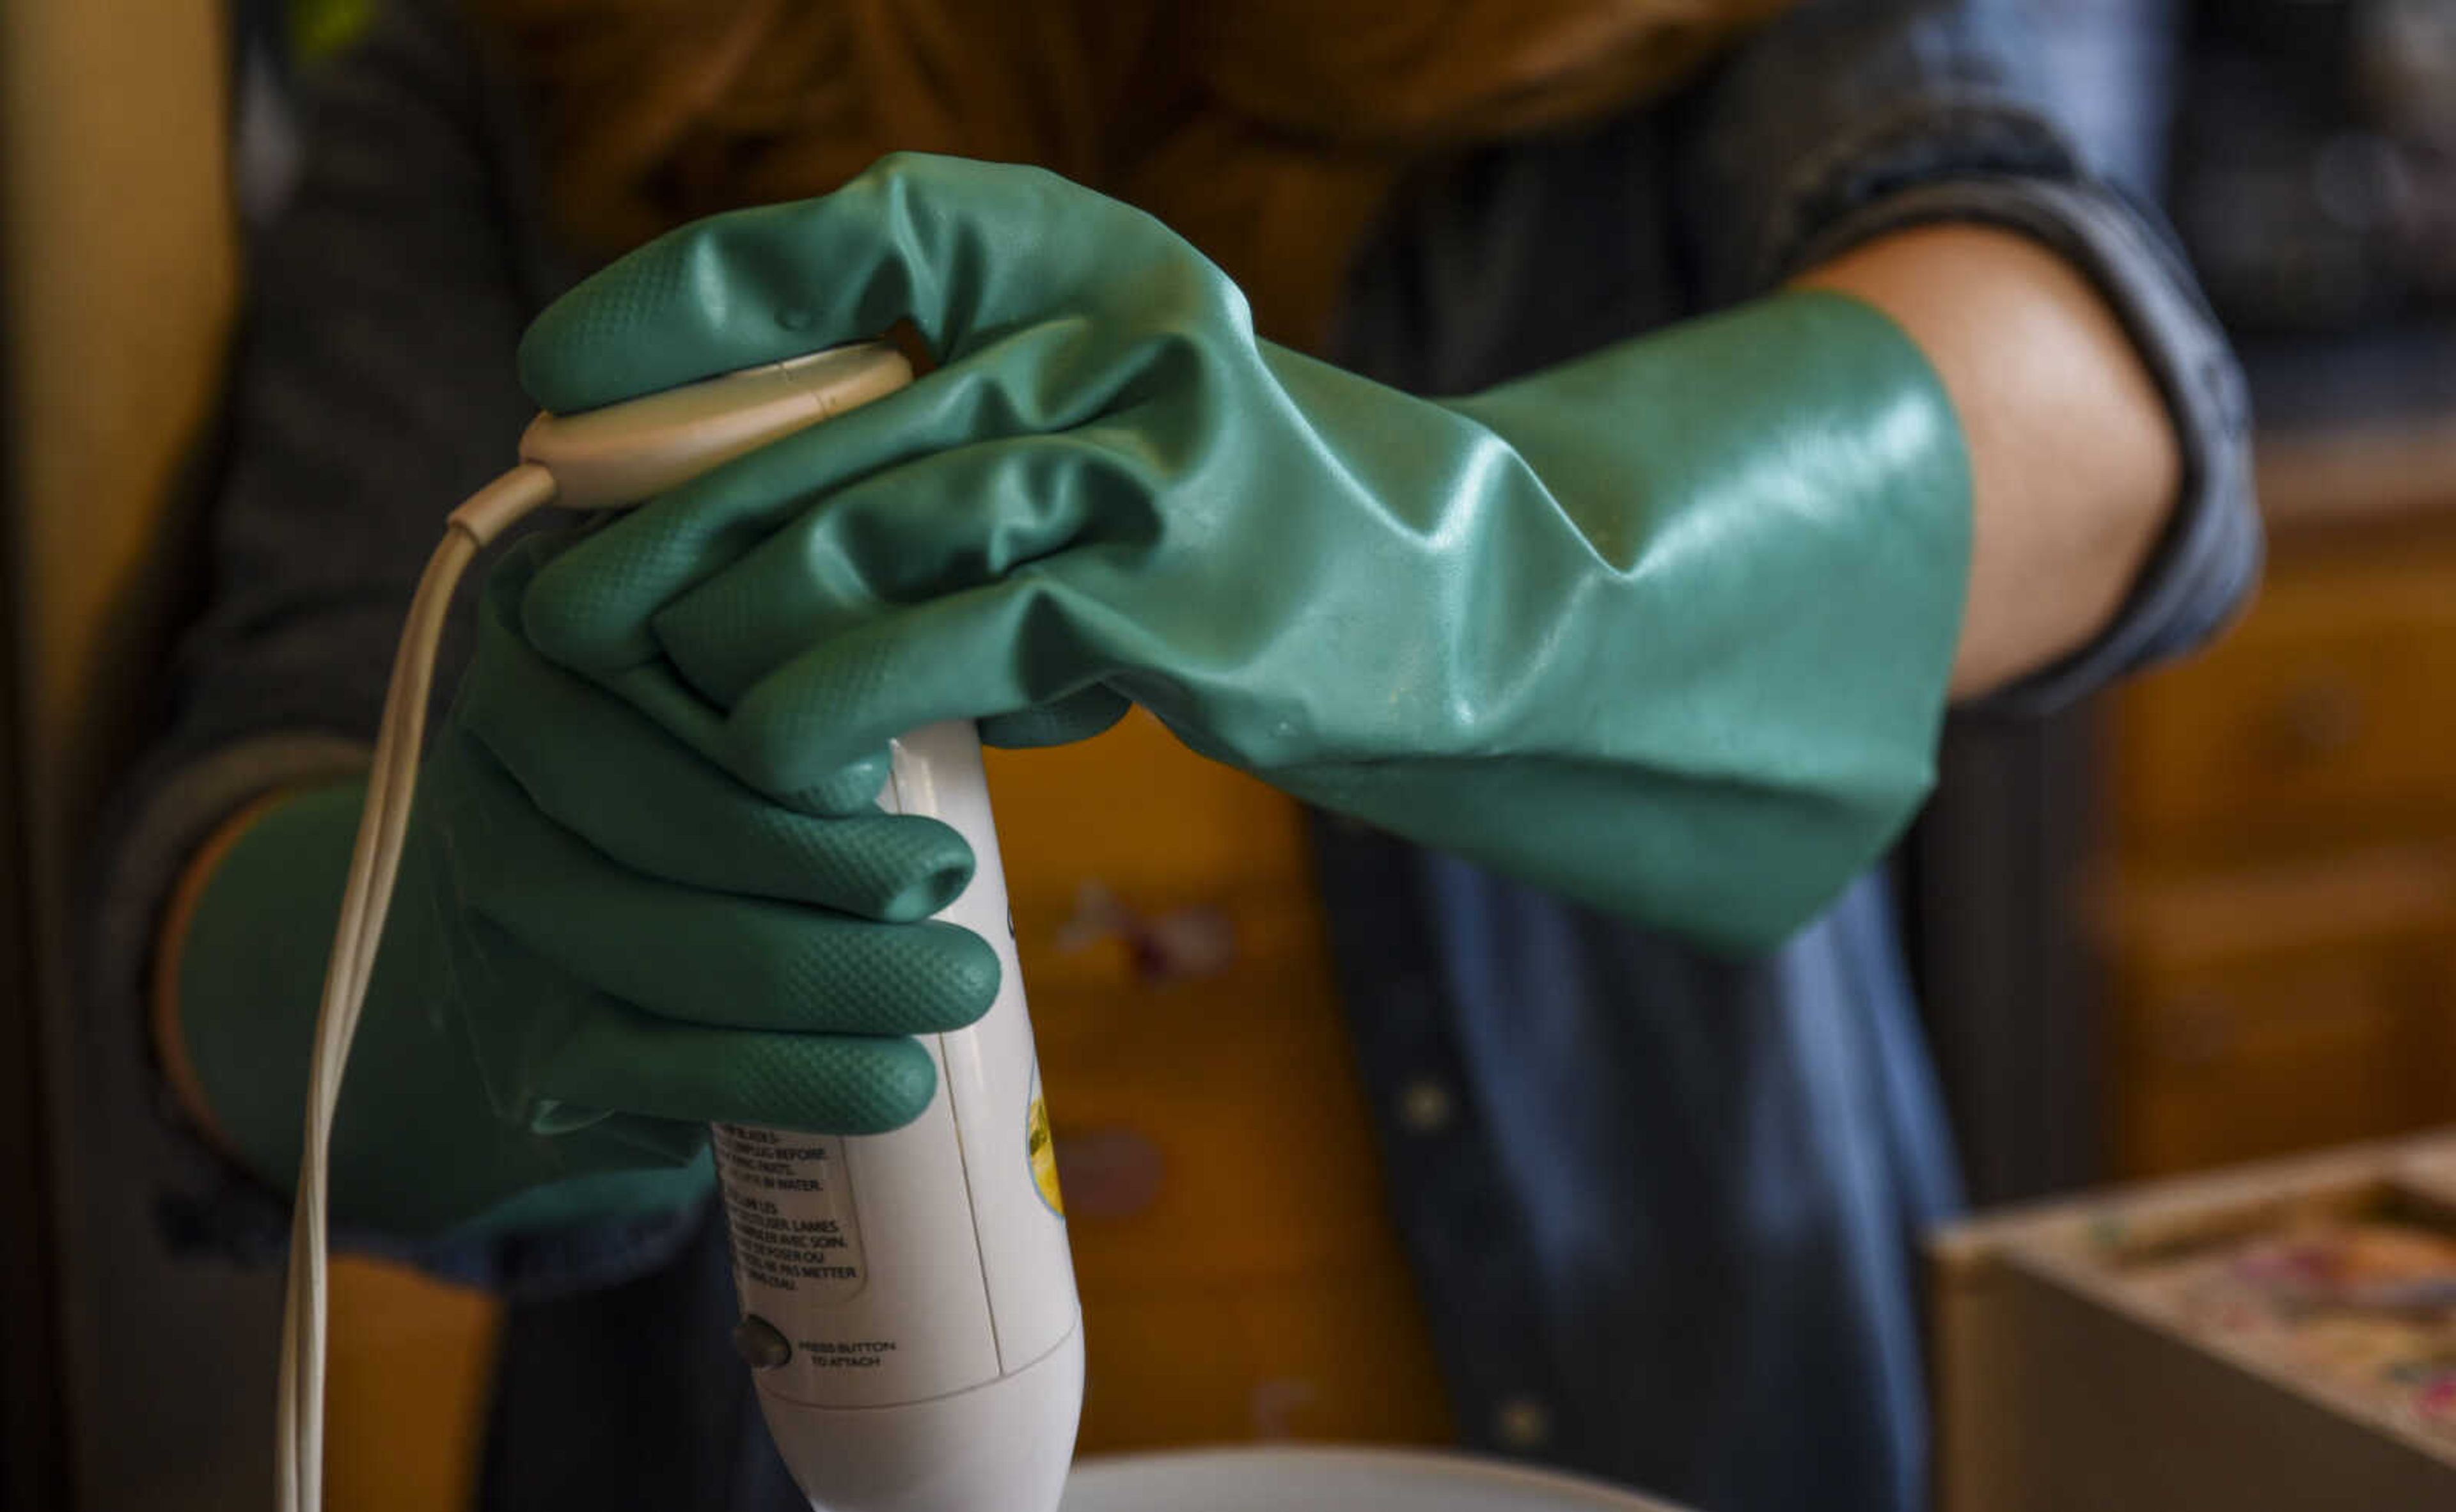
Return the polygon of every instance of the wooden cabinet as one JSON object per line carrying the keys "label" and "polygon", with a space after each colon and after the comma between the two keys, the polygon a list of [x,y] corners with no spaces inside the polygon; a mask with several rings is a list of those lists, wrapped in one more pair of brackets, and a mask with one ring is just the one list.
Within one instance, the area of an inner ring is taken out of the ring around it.
{"label": "wooden cabinet", "polygon": [[2132,887],[2117,934],[2114,1102],[2121,1167],[2130,1174],[2165,1172],[2349,1141],[2456,1118],[2456,956],[2446,930],[2456,912],[2456,857],[2419,848],[2214,867]]}
{"label": "wooden cabinet", "polygon": [[2208,655],[2137,682],[2115,701],[2107,748],[2113,818],[2095,919],[2111,984],[2106,1081],[2112,1163],[2124,1175],[2180,1171],[2456,1121],[2456,426],[2272,445],[2262,451],[2262,483],[2273,546],[2267,584],[2241,625]]}
{"label": "wooden cabinet", "polygon": [[[2308,541],[2282,532],[2266,588],[2245,620],[2206,658],[2143,683],[2122,703],[2121,829],[2129,849],[2145,858],[2224,857],[2304,842],[2323,851],[2358,836],[2402,836],[2425,828],[2456,835],[2456,506],[2441,540],[2401,531],[2364,550],[2361,541]],[[2450,504],[2456,505],[2456,471],[2450,472]]]}

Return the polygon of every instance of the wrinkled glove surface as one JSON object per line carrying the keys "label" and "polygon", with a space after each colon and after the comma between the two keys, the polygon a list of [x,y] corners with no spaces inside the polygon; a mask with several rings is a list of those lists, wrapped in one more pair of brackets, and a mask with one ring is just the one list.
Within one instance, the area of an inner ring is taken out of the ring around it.
{"label": "wrinkled glove surface", "polygon": [[601,683],[759,788],[824,811],[875,792],[889,737],[942,718],[973,717],[990,741],[1023,746],[1086,737],[1140,703],[1194,748],[1317,804],[1718,947],[1763,949],[1811,916],[1891,842],[1927,789],[1968,570],[1970,486],[1963,439],[1941,384],[1913,342],[1875,310],[1835,294],[1780,294],[1456,401],[1416,398],[1256,338],[1238,290],[1177,235],[1136,211],[1036,170],[907,154],[886,160],[835,194],[699,221],[622,258],[547,310],[522,342],[522,378],[542,406],[566,412],[877,334],[910,317],[941,363],[910,389],[733,462],[576,541],[542,569],[521,605],[523,627],[544,655]]}

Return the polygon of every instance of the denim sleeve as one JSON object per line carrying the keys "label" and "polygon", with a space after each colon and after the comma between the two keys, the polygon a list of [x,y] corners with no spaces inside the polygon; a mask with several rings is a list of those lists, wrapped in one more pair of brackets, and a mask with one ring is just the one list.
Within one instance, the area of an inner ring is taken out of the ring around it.
{"label": "denim sleeve", "polygon": [[2260,574],[2263,539],[2251,487],[2249,406],[2240,367],[2162,221],[2133,188],[2153,179],[2164,92],[2161,0],[1807,0],[1738,50],[1683,106],[1678,173],[1688,256],[1698,284],[1714,303],[1745,297],[1852,245],[1914,224],[1949,220],[1987,222],[2030,235],[2059,252],[2089,276],[2124,324],[2166,401],[2184,461],[2181,493],[2161,538],[2114,622],[2089,645],[1964,712],[2048,713],[2127,673],[2192,648],[2216,634],[2247,599]]}
{"label": "denim sleeve", "polygon": [[[410,0],[390,10],[362,42],[312,75],[300,98],[302,159],[284,204],[249,246],[248,298],[229,377],[227,435],[204,525],[205,597],[170,666],[167,726],[119,790],[98,856],[86,956],[88,1011],[102,1023],[138,1023],[163,905],[196,846],[255,796],[361,766],[380,711],[394,643],[417,578],[451,505],[506,466],[530,409],[516,383],[513,357],[523,323],[552,289],[501,98],[441,4]],[[407,1247],[372,1233],[339,1236],[351,1248],[399,1257],[454,1279],[528,1293],[618,1280],[656,1263],[689,1236],[696,1213],[641,1225]],[[287,1202],[215,1154],[184,1123],[156,1080],[151,1088],[167,1148],[157,1207],[172,1248],[271,1263],[286,1249]],[[443,653],[456,665],[467,630],[464,602]]]}

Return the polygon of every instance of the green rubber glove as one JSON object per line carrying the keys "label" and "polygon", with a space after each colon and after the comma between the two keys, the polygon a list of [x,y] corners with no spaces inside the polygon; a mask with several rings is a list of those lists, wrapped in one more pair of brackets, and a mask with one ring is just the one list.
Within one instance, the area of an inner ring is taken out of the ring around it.
{"label": "green rubber glove", "polygon": [[1155,219],[1037,170],[900,155],[825,198],[723,215],[680,230],[614,263],[542,314],[522,344],[522,378],[542,406],[566,412],[870,335],[910,317],[943,364],[908,390],[743,459],[578,541],[540,572],[522,621],[544,654],[623,691],[760,788],[786,794],[874,783],[881,742],[925,722],[970,715],[1005,745],[1081,738],[1140,703],[1194,747],[1314,803],[1726,949],[1765,948],[1812,915],[1890,843],[1926,791],[1968,575],[1970,488],[1965,444],[1940,381],[1909,338],[1873,308],[1832,294],[1779,295],[1455,402],[1414,398],[1255,338],[1239,291]]}
{"label": "green rubber glove", "polygon": [[[936,820],[876,813],[819,819],[762,799],[601,689],[545,662],[522,641],[512,620],[538,556],[528,541],[487,582],[473,662],[426,759],[397,891],[338,1107],[331,1190],[336,1219],[403,1236],[644,1215],[685,1203],[709,1184],[704,1125],[731,1120],[846,1134],[883,1132],[920,1114],[935,1089],[931,1057],[905,1035],[967,1025],[987,1010],[998,980],[995,954],[969,931],[923,919],[959,893],[972,870],[969,848]],[[363,791],[357,783],[290,798],[250,826],[209,879],[177,964],[181,1030],[210,1109],[249,1167],[284,1192],[295,1182],[312,1025]]]}

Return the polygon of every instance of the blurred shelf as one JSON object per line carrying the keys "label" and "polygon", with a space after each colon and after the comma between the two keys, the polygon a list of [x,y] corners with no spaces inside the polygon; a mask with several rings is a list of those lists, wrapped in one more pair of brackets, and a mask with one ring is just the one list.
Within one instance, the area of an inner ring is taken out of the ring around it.
{"label": "blurred shelf", "polygon": [[2113,1170],[2131,1176],[2195,1170],[2349,1139],[2388,1136],[2456,1118],[2456,344],[2407,332],[2394,345],[2303,351],[2253,348],[2258,486],[2272,542],[2266,582],[2245,619],[2211,651],[2136,682],[2113,699],[2106,741],[2109,812],[2091,923],[2109,986],[2103,1135]]}
{"label": "blurred shelf", "polygon": [[2257,487],[2263,514],[2275,529],[2290,532],[2386,521],[2433,512],[2456,513],[2456,404],[2445,412],[2384,422],[2328,424],[2273,434],[2257,447]]}

